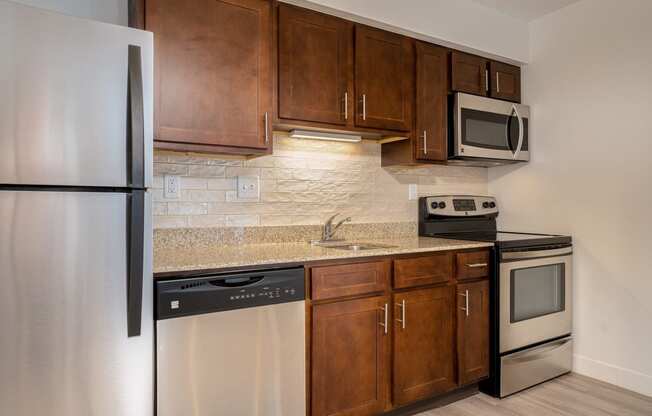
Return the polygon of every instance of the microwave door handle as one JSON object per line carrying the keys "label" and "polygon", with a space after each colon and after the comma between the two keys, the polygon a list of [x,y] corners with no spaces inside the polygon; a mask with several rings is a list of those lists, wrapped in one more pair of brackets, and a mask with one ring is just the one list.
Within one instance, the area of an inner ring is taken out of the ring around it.
{"label": "microwave door handle", "polygon": [[524,124],[523,120],[518,111],[517,107],[514,103],[512,107],[512,108],[514,112],[515,113],[519,123],[519,138],[517,148],[514,154],[513,159],[517,159],[521,151],[523,143],[524,137]]}

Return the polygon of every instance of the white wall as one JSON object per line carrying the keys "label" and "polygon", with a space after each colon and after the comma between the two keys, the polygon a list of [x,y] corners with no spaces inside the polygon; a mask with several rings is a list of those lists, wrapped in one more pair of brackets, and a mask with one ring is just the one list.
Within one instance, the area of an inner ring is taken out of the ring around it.
{"label": "white wall", "polygon": [[469,0],[335,0],[280,0],[282,1],[308,7],[364,22],[364,18],[381,23],[380,27],[409,29],[401,32],[416,37],[491,57],[498,57],[512,61],[526,63],[528,58],[528,27],[526,22],[500,13],[493,9],[482,6]]}
{"label": "white wall", "polygon": [[490,193],[495,194],[501,203],[501,227],[507,229],[571,233],[575,242],[574,295],[575,371],[652,396],[652,124],[652,3],[648,0],[585,0],[533,22],[530,27],[530,62],[524,75],[525,101],[532,106],[532,162],[527,166],[490,169]]}
{"label": "white wall", "polygon": [[[492,57],[504,59],[516,63],[528,62],[528,46],[527,25],[525,21],[508,16],[468,0],[413,0],[407,1],[385,0],[315,0],[311,2],[303,0],[281,0],[287,2],[317,9],[392,29],[427,40]],[[14,1],[71,15],[122,25],[128,25],[128,0],[12,0]]]}
{"label": "white wall", "polygon": [[128,25],[128,0],[12,0],[12,1],[25,4],[31,6],[47,9],[61,13],[115,24],[124,25]]}

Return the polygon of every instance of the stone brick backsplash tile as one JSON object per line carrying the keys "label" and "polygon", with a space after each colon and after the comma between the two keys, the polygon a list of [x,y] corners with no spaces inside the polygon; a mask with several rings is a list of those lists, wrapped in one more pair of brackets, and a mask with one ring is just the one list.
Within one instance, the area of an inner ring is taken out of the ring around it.
{"label": "stone brick backsplash tile", "polygon": [[[318,225],[335,212],[352,217],[354,223],[417,222],[417,201],[408,201],[408,184],[418,184],[418,196],[455,193],[487,194],[487,169],[448,166],[380,167],[380,143],[369,139],[357,144],[292,139],[279,132],[274,138],[274,154],[246,160],[231,157],[156,151],[154,157],[154,175],[152,193],[154,204],[154,228],[209,228],[259,226]],[[241,200],[237,198],[237,176],[260,176],[260,200]],[[178,199],[164,198],[164,175],[180,175],[180,195]]]}

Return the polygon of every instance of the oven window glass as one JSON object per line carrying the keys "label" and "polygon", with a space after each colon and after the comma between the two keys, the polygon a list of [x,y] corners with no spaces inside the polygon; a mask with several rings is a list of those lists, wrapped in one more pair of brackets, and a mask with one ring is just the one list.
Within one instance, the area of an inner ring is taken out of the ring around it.
{"label": "oven window glass", "polygon": [[521,269],[511,270],[511,313],[510,322],[514,323],[558,312],[565,310],[565,264],[561,263]]}
{"label": "oven window glass", "polygon": [[[461,111],[462,140],[465,145],[491,149],[515,151],[517,147],[519,134],[519,125],[518,120],[513,114],[510,116],[488,112],[463,108]],[[528,119],[524,119],[524,138],[522,147],[522,151],[528,151]]]}

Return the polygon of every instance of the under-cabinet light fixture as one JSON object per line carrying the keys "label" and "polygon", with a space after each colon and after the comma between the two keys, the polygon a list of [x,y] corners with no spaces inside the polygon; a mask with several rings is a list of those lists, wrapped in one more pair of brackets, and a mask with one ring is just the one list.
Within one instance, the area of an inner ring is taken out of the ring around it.
{"label": "under-cabinet light fixture", "polygon": [[317,131],[297,130],[292,130],[288,136],[292,138],[303,139],[308,139],[323,140],[345,142],[350,142],[354,143],[361,142],[362,138],[360,135],[346,134],[334,133]]}

